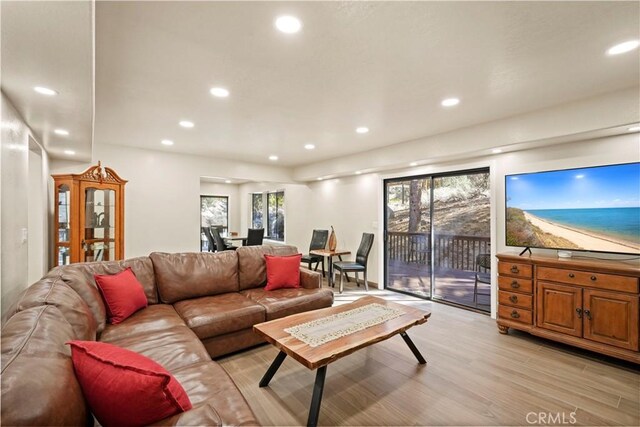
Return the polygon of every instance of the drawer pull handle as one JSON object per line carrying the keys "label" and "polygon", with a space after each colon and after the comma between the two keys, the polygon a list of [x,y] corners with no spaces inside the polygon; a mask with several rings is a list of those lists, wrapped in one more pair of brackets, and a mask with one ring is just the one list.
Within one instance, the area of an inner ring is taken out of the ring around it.
{"label": "drawer pull handle", "polygon": [[509,299],[512,303],[516,303],[518,299],[517,296],[513,295],[509,297]]}
{"label": "drawer pull handle", "polygon": [[590,279],[592,281],[596,281],[597,279],[597,277],[595,276],[591,276]]}
{"label": "drawer pull handle", "polygon": [[577,317],[580,319],[582,318],[582,314],[583,310],[580,308],[576,308]]}
{"label": "drawer pull handle", "polygon": [[584,313],[587,318],[587,319],[591,320],[592,319],[590,310],[586,309],[585,311],[584,309]]}
{"label": "drawer pull handle", "polygon": [[511,317],[514,318],[519,318],[520,316],[520,314],[515,310],[514,309],[511,313]]}
{"label": "drawer pull handle", "polygon": [[517,289],[521,286],[520,285],[517,281],[513,281],[511,284],[511,287],[515,289]]}
{"label": "drawer pull handle", "polygon": [[515,265],[513,265],[510,270],[511,272],[515,274],[519,273],[519,270],[517,266]]}
{"label": "drawer pull handle", "polygon": [[575,276],[573,273],[569,273],[569,277],[572,278],[576,277]]}

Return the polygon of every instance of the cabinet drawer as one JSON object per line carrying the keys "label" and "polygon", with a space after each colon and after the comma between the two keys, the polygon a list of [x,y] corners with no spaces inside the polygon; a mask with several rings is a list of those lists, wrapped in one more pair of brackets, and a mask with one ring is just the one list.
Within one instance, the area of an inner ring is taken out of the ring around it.
{"label": "cabinet drawer", "polygon": [[532,284],[532,280],[523,279],[503,276],[498,276],[498,285],[500,290],[511,291],[526,293],[532,293],[533,288]]}
{"label": "cabinet drawer", "polygon": [[512,263],[500,261],[498,263],[498,271],[500,275],[504,275],[511,276],[527,278],[532,278],[532,267],[530,264]]}
{"label": "cabinet drawer", "polygon": [[533,297],[530,295],[525,295],[512,292],[504,291],[499,291],[499,304],[504,305],[516,307],[523,308],[530,310],[532,309],[532,301]]}
{"label": "cabinet drawer", "polygon": [[576,270],[562,269],[543,267],[537,267],[536,279],[593,287],[601,289],[615,290],[625,292],[634,293],[638,293],[638,279],[633,277],[615,275],[611,274],[596,273]]}
{"label": "cabinet drawer", "polygon": [[526,324],[532,324],[532,314],[531,310],[522,309],[503,305],[499,305],[498,312],[499,318],[523,323]]}

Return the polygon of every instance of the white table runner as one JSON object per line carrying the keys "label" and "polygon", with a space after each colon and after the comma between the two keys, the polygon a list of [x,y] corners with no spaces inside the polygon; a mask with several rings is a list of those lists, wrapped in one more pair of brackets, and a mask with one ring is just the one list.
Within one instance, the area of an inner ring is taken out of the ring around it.
{"label": "white table runner", "polygon": [[325,317],[284,329],[289,334],[312,347],[318,346],[339,338],[362,330],[400,316],[405,312],[376,303],[372,303],[361,307]]}

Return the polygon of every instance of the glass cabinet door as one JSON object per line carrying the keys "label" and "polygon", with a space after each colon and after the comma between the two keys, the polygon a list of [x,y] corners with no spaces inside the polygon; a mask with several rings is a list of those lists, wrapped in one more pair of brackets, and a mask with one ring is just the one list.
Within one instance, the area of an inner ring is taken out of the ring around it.
{"label": "glass cabinet door", "polygon": [[85,189],[85,212],[82,248],[81,247],[83,260],[88,262],[95,261],[104,261],[116,259],[116,192],[111,189],[102,189],[89,187]]}
{"label": "glass cabinet door", "polygon": [[57,265],[66,265],[70,263],[70,216],[71,194],[69,186],[64,184],[57,187],[57,222],[58,226],[56,232],[56,255]]}

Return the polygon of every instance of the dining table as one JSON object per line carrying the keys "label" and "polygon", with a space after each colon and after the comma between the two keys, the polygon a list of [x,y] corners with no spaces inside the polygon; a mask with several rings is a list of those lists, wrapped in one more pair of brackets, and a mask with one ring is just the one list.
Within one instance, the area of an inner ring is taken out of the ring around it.
{"label": "dining table", "polygon": [[222,238],[226,241],[241,241],[243,246],[246,246],[247,241],[248,237],[246,236],[222,236]]}
{"label": "dining table", "polygon": [[[335,284],[333,278],[333,257],[337,256],[341,262],[342,260],[342,255],[348,255],[352,253],[348,250],[336,249],[332,250],[330,249],[316,249],[310,251],[310,254],[320,256],[327,257],[328,263],[328,285],[335,288]],[[349,281],[348,275],[346,280]]]}

